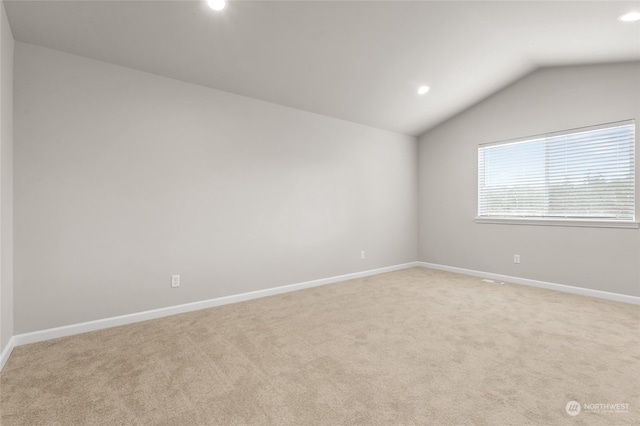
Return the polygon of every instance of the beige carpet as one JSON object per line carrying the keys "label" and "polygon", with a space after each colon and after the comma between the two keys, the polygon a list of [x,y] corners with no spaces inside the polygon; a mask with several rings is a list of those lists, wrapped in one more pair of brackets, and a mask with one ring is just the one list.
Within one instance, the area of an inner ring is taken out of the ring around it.
{"label": "beige carpet", "polygon": [[[1,374],[1,425],[64,425],[117,424],[184,425],[555,425],[611,425],[638,424],[640,417],[640,307],[517,285],[484,284],[478,278],[420,268],[411,269],[310,289],[16,348]],[[571,418],[564,409],[570,400],[591,404],[629,403],[627,413],[586,410]]]}

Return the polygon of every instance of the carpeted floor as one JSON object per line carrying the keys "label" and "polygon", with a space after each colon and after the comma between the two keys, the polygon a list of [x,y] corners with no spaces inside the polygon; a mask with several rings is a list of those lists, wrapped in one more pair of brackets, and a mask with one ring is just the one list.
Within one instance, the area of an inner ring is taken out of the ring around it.
{"label": "carpeted floor", "polygon": [[[64,425],[119,424],[190,425],[488,425],[613,425],[638,424],[640,417],[640,307],[518,285],[482,283],[479,278],[420,268],[414,268],[365,278],[15,348],[1,375],[1,425]],[[628,404],[627,412],[611,412],[591,405],[576,416],[569,416],[564,408],[570,400],[591,404]]]}

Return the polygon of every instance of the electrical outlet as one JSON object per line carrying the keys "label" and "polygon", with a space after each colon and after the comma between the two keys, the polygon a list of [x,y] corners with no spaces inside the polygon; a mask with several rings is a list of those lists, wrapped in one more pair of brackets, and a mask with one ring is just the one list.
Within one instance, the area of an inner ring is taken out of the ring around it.
{"label": "electrical outlet", "polygon": [[514,254],[514,258],[513,260],[515,264],[520,264],[520,255],[518,254]]}
{"label": "electrical outlet", "polygon": [[365,259],[365,251],[361,251],[361,259]]}
{"label": "electrical outlet", "polygon": [[180,275],[172,275],[171,278],[171,287],[180,287]]}

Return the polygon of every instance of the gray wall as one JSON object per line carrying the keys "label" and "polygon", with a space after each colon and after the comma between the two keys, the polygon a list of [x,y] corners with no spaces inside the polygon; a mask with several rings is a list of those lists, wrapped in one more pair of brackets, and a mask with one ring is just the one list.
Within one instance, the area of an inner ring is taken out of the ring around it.
{"label": "gray wall", "polygon": [[13,334],[14,323],[13,318],[14,313],[13,304],[13,65],[14,43],[10,27],[5,14],[4,5],[0,2],[0,160],[0,353],[4,348]]}
{"label": "gray wall", "polygon": [[[15,71],[15,333],[26,332],[404,263],[417,260],[417,144],[414,138],[280,106],[26,44],[16,43]],[[182,287],[170,289],[170,274],[181,274]],[[366,260],[360,260],[360,250],[366,250]]]}
{"label": "gray wall", "polygon": [[[619,229],[483,224],[473,222],[477,212],[477,144],[484,143],[566,129],[634,118],[640,122],[640,63],[548,68],[537,71],[419,137],[419,259],[426,262],[636,296],[640,295],[640,232],[636,229]],[[521,265],[513,264],[513,254],[521,254]]]}

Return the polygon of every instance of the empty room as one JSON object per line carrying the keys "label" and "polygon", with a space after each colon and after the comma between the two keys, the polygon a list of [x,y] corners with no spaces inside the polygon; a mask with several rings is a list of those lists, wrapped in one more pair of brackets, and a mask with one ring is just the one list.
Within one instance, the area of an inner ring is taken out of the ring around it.
{"label": "empty room", "polygon": [[640,119],[640,1],[488,1],[0,0],[0,425],[640,425],[640,218],[637,126]]}

